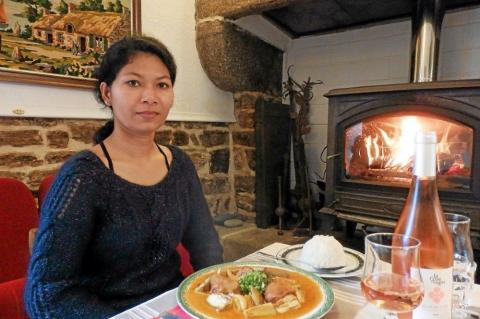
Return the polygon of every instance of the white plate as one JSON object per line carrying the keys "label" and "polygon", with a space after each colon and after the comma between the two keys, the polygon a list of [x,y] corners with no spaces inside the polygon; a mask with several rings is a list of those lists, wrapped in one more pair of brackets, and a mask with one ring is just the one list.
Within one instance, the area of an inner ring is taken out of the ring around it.
{"label": "white plate", "polygon": [[276,255],[281,262],[300,268],[306,271],[311,272],[324,278],[341,278],[361,275],[364,263],[364,255],[356,250],[344,247],[344,251],[346,256],[346,266],[340,269],[332,271],[325,270],[323,271],[318,271],[304,262],[299,262],[302,248],[303,248],[303,244],[299,244],[288,247],[281,250]]}

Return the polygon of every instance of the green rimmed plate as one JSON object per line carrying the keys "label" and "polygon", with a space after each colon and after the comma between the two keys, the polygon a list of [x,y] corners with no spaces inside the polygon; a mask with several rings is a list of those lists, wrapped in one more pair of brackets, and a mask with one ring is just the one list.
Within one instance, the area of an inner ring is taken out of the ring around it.
{"label": "green rimmed plate", "polygon": [[[284,270],[294,273],[299,273],[312,281],[315,287],[321,293],[322,298],[319,304],[314,306],[310,311],[300,316],[291,317],[291,319],[314,319],[321,318],[330,311],[334,303],[334,294],[329,284],[321,278],[310,273],[294,267],[282,264],[262,262],[232,262],[211,266],[196,272],[185,279],[180,285],[177,292],[177,301],[180,307],[187,313],[194,318],[203,319],[209,319],[213,318],[204,313],[201,309],[197,309],[194,304],[191,304],[186,296],[187,292],[193,289],[192,286],[198,277],[205,275],[210,272],[214,272],[220,268],[245,266],[260,267],[265,267]],[[255,317],[259,319],[276,318],[274,317],[260,316],[262,317]],[[284,313],[281,318],[288,318]]]}

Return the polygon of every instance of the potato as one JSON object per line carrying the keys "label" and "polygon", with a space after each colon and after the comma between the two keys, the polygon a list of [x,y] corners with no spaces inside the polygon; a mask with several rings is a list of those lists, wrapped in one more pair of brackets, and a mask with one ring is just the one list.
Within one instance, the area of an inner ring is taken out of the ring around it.
{"label": "potato", "polygon": [[198,293],[204,293],[208,294],[208,293],[210,290],[210,277],[208,277],[205,281],[198,286],[196,287],[194,291]]}
{"label": "potato", "polygon": [[247,301],[245,297],[241,295],[236,294],[234,295],[233,296],[233,304],[235,311],[239,312],[243,312],[246,308],[247,310]]}
{"label": "potato", "polygon": [[271,303],[265,303],[267,304],[263,304],[251,307],[243,311],[244,316],[248,318],[248,317],[269,316],[275,316],[277,313],[273,304]]}
{"label": "potato", "polygon": [[275,303],[275,308],[278,313],[284,313],[290,310],[291,309],[296,309],[300,307],[301,307],[301,305],[297,298],[293,295],[289,294]]}
{"label": "potato", "polygon": [[251,287],[250,289],[250,293],[249,294],[254,304],[255,305],[259,305],[263,303],[264,301],[264,299],[262,295],[255,287]]}
{"label": "potato", "polygon": [[296,296],[300,304],[303,304],[305,301],[305,296],[304,292],[297,287],[296,290]]}

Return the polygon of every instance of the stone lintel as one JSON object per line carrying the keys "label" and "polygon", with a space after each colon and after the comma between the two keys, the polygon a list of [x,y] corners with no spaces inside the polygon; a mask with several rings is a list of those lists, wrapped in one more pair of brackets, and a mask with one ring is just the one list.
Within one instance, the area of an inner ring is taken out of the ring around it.
{"label": "stone lintel", "polygon": [[283,53],[279,50],[247,32],[242,31],[237,27],[228,21],[214,20],[197,24],[196,44],[202,66],[207,75],[214,84],[221,89],[231,92],[250,91],[264,92],[273,95],[281,95],[282,66]]}
{"label": "stone lintel", "polygon": [[210,17],[220,16],[231,19],[237,19],[248,15],[259,14],[264,11],[275,9],[287,6],[291,4],[301,2],[306,0],[196,0],[196,19],[198,20]]}

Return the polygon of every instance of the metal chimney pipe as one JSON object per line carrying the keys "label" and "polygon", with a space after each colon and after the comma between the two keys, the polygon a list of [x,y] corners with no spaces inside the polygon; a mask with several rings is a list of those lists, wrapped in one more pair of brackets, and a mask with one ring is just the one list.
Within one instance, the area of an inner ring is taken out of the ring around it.
{"label": "metal chimney pipe", "polygon": [[445,4],[444,0],[416,0],[416,9],[412,17],[411,61],[410,66],[410,82],[426,82],[435,81],[437,78],[439,47],[441,28],[445,11]]}

